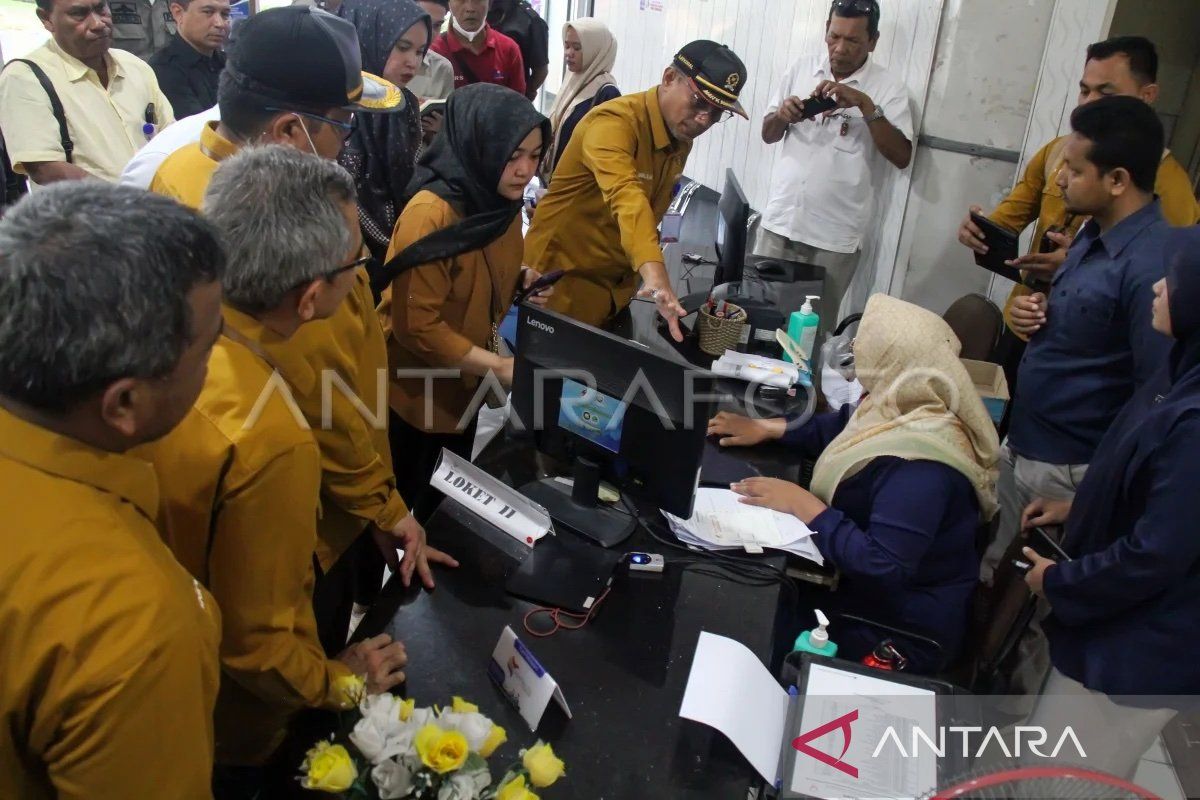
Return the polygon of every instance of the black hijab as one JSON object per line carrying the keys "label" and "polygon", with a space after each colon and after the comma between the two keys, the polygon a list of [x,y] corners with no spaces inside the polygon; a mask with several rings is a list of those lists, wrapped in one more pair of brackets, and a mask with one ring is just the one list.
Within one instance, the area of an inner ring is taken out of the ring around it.
{"label": "black hijab", "polygon": [[1181,418],[1190,413],[1200,412],[1200,226],[1170,230],[1165,250],[1168,296],[1172,333],[1176,342],[1159,378],[1141,389],[1128,403],[1102,441],[1074,500],[1067,526],[1066,548],[1073,554],[1084,554],[1104,549],[1112,543],[1111,522],[1118,517],[1119,510],[1145,499],[1131,496],[1131,489],[1140,473],[1154,458]]}
{"label": "black hijab", "polygon": [[[406,198],[404,192],[414,172],[421,141],[419,100],[405,88],[405,109],[393,114],[359,114],[357,130],[342,150],[339,160],[355,178],[358,194],[359,214],[366,244],[374,257],[381,263],[386,253],[396,220]],[[358,33],[363,71],[382,77],[388,58],[403,34],[422,21],[429,30],[432,44],[432,27],[429,15],[414,0],[344,0],[338,13],[353,24]]]}
{"label": "black hijab", "polygon": [[550,120],[536,111],[526,98],[513,90],[493,84],[473,84],[457,90],[448,98],[441,130],[429,148],[423,153],[407,193],[409,198],[424,190],[434,193],[451,205],[463,217],[457,223],[428,235],[406,248],[385,265],[380,276],[379,287],[386,286],[404,271],[414,266],[482,249],[502,236],[522,209],[522,200],[509,200],[498,194],[497,189],[501,176],[514,151],[536,127],[542,130],[544,145],[550,141]]}

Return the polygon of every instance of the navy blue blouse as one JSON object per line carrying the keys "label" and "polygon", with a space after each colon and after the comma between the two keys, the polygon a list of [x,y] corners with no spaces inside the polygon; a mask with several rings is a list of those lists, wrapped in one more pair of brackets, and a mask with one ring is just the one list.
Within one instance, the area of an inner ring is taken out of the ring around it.
{"label": "navy blue blouse", "polygon": [[[979,575],[979,560],[975,545],[980,513],[977,496],[969,480],[957,470],[937,462],[880,457],[837,487],[831,506],[812,521],[813,540],[823,556],[842,572],[842,579],[827,611],[849,613],[930,637],[943,645],[941,652],[916,640],[903,639],[871,627],[834,621],[829,633],[839,647],[839,658],[861,659],[884,638],[891,638],[909,660],[909,671],[930,674],[947,665],[960,651],[968,622],[971,596]],[[846,405],[842,411],[818,416],[785,434],[784,441],[809,458],[816,458],[844,428],[854,410]]]}
{"label": "navy blue blouse", "polygon": [[561,134],[559,138],[559,145],[556,151],[554,164],[551,165],[552,170],[556,168],[559,161],[564,153],[578,123],[594,108],[603,103],[621,96],[620,90],[614,85],[609,84],[602,87],[590,102],[581,102],[574,110],[561,124]]}

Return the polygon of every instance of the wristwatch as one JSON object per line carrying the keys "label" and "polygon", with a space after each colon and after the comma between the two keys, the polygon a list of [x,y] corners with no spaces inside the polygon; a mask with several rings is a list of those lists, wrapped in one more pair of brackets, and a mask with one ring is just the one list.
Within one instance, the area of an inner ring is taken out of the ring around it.
{"label": "wristwatch", "polygon": [[869,125],[870,124],[881,119],[885,119],[886,115],[883,109],[879,107],[877,107],[874,113],[868,117],[865,118],[865,123]]}

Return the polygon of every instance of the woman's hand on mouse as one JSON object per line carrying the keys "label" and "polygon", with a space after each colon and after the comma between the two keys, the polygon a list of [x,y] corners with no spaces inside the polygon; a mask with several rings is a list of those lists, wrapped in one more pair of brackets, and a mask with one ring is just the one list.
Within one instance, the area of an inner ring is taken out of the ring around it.
{"label": "woman's hand on mouse", "polygon": [[789,481],[773,478],[753,477],[730,485],[731,490],[740,495],[740,502],[749,505],[767,508],[783,513],[788,513],[795,516],[807,525],[828,508],[826,504],[805,489]]}
{"label": "woman's hand on mouse", "polygon": [[768,441],[779,440],[786,433],[787,423],[786,418],[756,419],[727,412],[720,412],[709,421],[706,435],[719,437],[719,446],[749,447]]}

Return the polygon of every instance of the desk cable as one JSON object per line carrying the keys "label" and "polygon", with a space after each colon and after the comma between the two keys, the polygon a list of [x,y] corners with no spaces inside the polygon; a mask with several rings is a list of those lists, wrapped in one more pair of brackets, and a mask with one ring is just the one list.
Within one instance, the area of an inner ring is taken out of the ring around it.
{"label": "desk cable", "polygon": [[[586,626],[591,620],[597,610],[611,591],[610,585],[591,606],[585,614],[566,611],[560,608],[541,607],[533,609],[526,613],[523,619],[523,626],[530,635],[540,638],[547,638],[557,633],[561,630],[579,630]],[[539,614],[547,614],[554,626],[547,630],[537,630],[530,622]]]}
{"label": "desk cable", "polygon": [[752,587],[768,587],[778,583],[795,604],[799,600],[799,590],[784,570],[762,562],[728,555],[715,551],[695,550],[665,536],[656,531],[653,522],[645,520],[629,506],[623,494],[620,501],[628,515],[635,520],[636,524],[663,546],[686,553],[689,557],[672,559],[676,563],[683,563],[686,569],[709,576]]}

